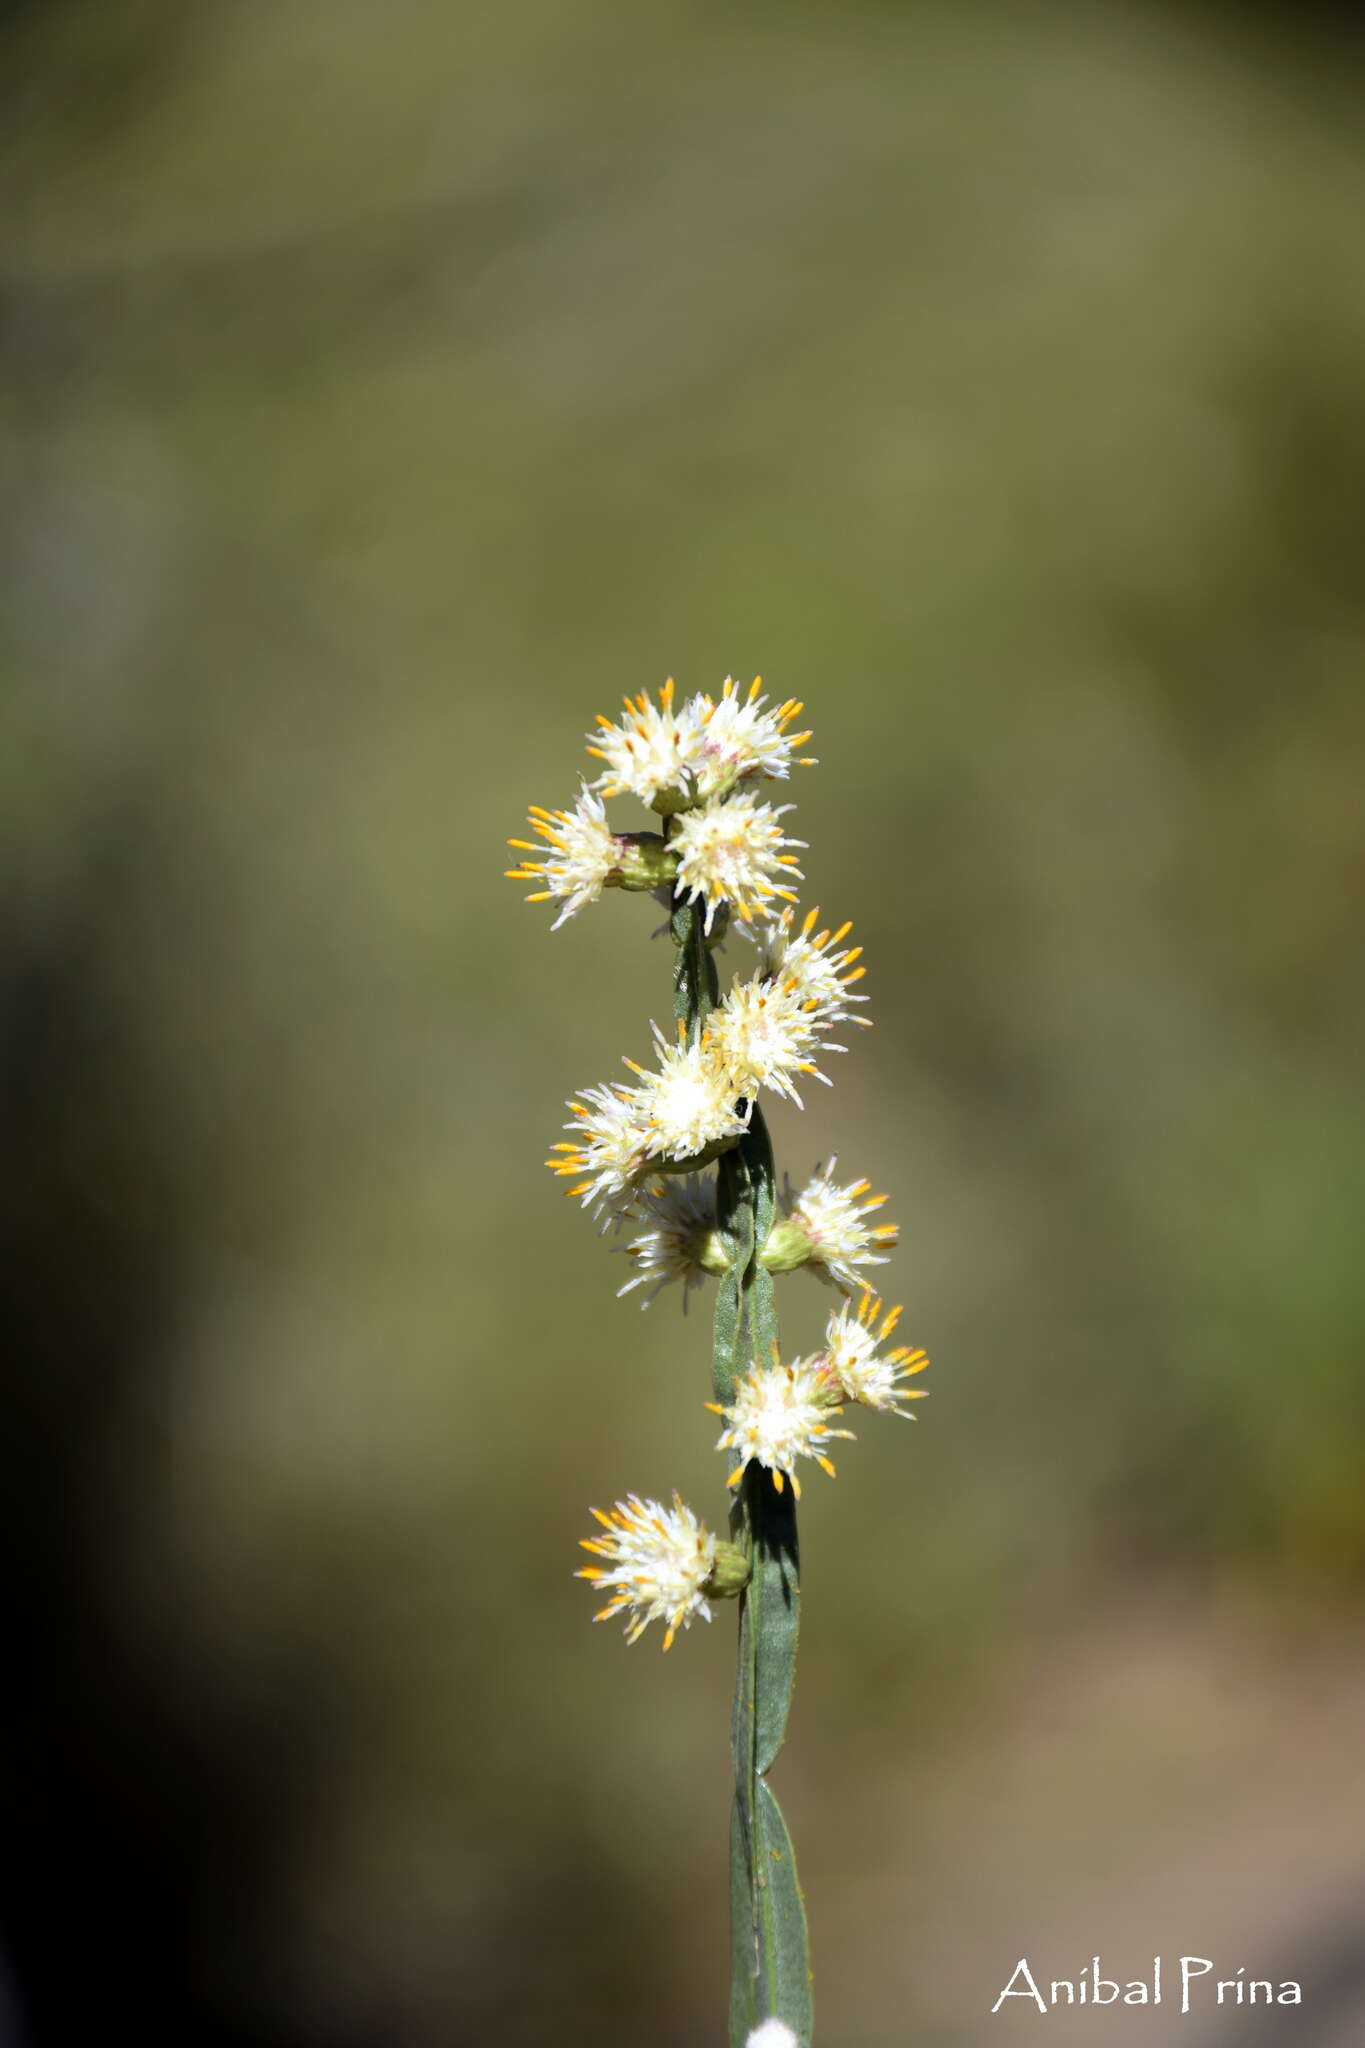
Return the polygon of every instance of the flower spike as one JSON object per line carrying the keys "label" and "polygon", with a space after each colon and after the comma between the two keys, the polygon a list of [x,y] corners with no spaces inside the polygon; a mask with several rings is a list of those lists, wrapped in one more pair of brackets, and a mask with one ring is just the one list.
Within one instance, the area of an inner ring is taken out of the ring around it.
{"label": "flower spike", "polygon": [[[795,1866],[768,1776],[786,1723],[794,1676],[799,1585],[796,1509],[806,1459],[833,1476],[832,1448],[854,1435],[840,1420],[848,1404],[911,1417],[926,1353],[892,1343],[900,1308],[885,1310],[867,1282],[899,1237],[866,1179],[840,1184],[833,1156],[798,1191],[784,1179],[779,1198],[762,1098],[767,1091],[800,1106],[807,1076],[828,1085],[824,1054],[847,1050],[832,1035],[843,1023],[866,1025],[862,949],[797,901],[805,842],[789,833],[791,803],[766,801],[763,785],[812,764],[798,699],[769,702],[757,677],[745,692],[728,676],[718,692],[679,698],[673,682],[626,697],[615,720],[599,714],[588,747],[596,766],[568,809],[532,808],[511,875],[553,906],[556,928],[613,889],[649,892],[668,914],[675,1033],[652,1026],[651,1064],[625,1060],[626,1077],[581,1091],[546,1164],[602,1225],[629,1228],[622,1296],[640,1290],[643,1307],[674,1282],[684,1305],[708,1275],[718,1278],[712,1382],[734,1542],[721,1541],[675,1493],[671,1504],[630,1494],[596,1517],[579,1575],[603,1596],[595,1620],[620,1616],[632,1645],[657,1620],[665,1650],[721,1597],[742,1599],[731,1892],[735,1934],[730,2033],[749,2048],[791,2048],[811,2038],[810,1966]],[[820,1351],[784,1362],[777,1334],[776,1277],[804,1266],[840,1292]],[[607,805],[631,797],[654,812],[658,831],[620,830]],[[722,978],[722,948],[733,925],[755,946],[746,969]]]}

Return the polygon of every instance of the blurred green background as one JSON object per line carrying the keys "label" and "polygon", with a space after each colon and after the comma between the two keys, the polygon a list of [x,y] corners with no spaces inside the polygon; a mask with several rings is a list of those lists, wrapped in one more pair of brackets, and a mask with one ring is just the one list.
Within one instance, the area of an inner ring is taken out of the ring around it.
{"label": "blurred green background", "polygon": [[[686,691],[753,674],[807,701],[821,763],[794,783],[810,900],[857,922],[875,1025],[802,1113],[775,1106],[778,1162],[798,1177],[824,1157],[890,1191],[903,1242],[886,1280],[934,1365],[918,1428],[866,1421],[835,1482],[806,1488],[803,1667],[780,1779],[813,1918],[819,2036],[831,2048],[974,2048],[1032,2038],[1033,2009],[988,2009],[1023,1953],[1051,1977],[1193,1952],[1307,1986],[1301,2013],[1184,2020],[1181,2041],[1344,2045],[1364,2030],[1360,1728],[1365,1699],[1365,1165],[1360,1138],[1365,868],[1365,287],[1359,33],[1335,11],[1124,5],[499,5],[359,0],[33,1],[0,14],[0,675],[9,1287],[0,1566],[13,1671],[4,1706],[2,2042],[49,2048],[106,2023],[222,2048],[718,2042],[724,2005],[729,1613],[659,1657],[656,1630],[630,1653],[570,1577],[588,1502],[678,1487],[706,1514],[722,1505],[707,1393],[707,1316],[612,1298],[625,1270],[540,1165],[571,1090],[609,1075],[668,1011],[668,964],[648,901],[614,895],[555,934],[500,873],[527,804],[569,800],[590,716],[671,672]],[[1062,2039],[1168,2038],[1157,2018],[1060,2013]],[[780,1300],[790,1346],[814,1343],[827,1297],[797,1274]]]}

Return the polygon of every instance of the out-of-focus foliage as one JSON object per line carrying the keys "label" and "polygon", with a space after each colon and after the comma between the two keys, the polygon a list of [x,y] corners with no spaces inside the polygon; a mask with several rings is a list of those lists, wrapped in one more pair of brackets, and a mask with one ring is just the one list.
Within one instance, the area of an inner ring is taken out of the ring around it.
{"label": "out-of-focus foliage", "polygon": [[[1120,1874],[1095,1905],[1097,1873],[1165,1859],[1213,1893],[1266,1846],[1218,1820],[1260,1788],[1287,1730],[1353,1772],[1358,1718],[1305,1704],[1340,1668],[1365,1573],[1365,1164],[1358,1138],[1365,967],[1365,166],[1357,68],[1332,40],[1137,6],[338,6],[334,0],[141,1],[14,10],[0,27],[0,844],[7,929],[6,1613],[22,1676],[8,1703],[6,1894],[17,2041],[114,2009],[192,2043],[653,2042],[717,2038],[724,1995],[728,1621],[665,1661],[588,1627],[571,1571],[586,1502],[677,1487],[715,1514],[705,1331],[666,1298],[642,1318],[614,1258],[542,1171],[571,1089],[640,1054],[669,987],[646,901],[613,897],[554,935],[499,877],[527,801],[564,801],[585,726],[627,689],[760,671],[806,699],[820,766],[795,791],[810,899],[858,920],[875,1030],[802,1114],[773,1117],[779,1164],[799,1175],[831,1150],[892,1192],[907,1333],[934,1355],[933,1399],[914,1431],[867,1418],[834,1486],[809,1488],[805,1641],[782,1791],[802,1854],[827,2039],[948,2044],[1014,2037],[985,2014],[1032,1926],[1089,1956],[1152,1918]],[[1332,1827],[1274,1838],[1283,1903],[1328,1882]],[[804,1347],[825,1305],[802,1275],[780,1302],[791,1343]]]}

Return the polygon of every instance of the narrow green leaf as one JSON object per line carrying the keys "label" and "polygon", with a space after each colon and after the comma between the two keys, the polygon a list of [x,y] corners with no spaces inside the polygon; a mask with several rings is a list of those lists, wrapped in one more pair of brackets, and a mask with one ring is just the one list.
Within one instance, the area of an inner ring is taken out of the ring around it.
{"label": "narrow green leaf", "polygon": [[732,2048],[742,2048],[751,2029],[766,2017],[778,2017],[795,2030],[803,2048],[809,2048],[813,2026],[813,2007],[807,1923],[792,1843],[777,1801],[765,1777],[752,1779],[752,1806],[737,1793],[731,1817],[731,1981],[730,2032]]}
{"label": "narrow green leaf", "polygon": [[713,1350],[713,1398],[720,1406],[728,1406],[733,1398],[736,1380],[735,1364],[740,1352],[743,1323],[743,1305],[739,1282],[732,1270],[719,1279],[715,1307]]}
{"label": "narrow green leaf", "polygon": [[813,2010],[806,1916],[789,1832],[777,1801],[765,1779],[756,1780],[753,1847],[754,1863],[754,1894],[757,1904],[759,1971],[755,2002],[759,2020],[775,2016],[795,2031],[801,2048],[810,2048],[813,2026]]}
{"label": "narrow green leaf", "polygon": [[[733,1514],[739,1540],[749,1543],[754,1573],[741,1605],[737,1677],[732,1717],[732,1747],[736,1785],[735,1821],[746,1860],[748,1893],[740,1883],[732,1852],[732,1945],[739,1954],[741,1935],[747,1926],[748,1968],[765,1981],[779,1971],[785,1986],[796,1967],[786,1952],[797,1945],[801,1974],[808,1970],[803,1919],[793,1920],[785,1908],[779,1924],[763,1911],[768,1867],[756,1848],[764,1773],[776,1757],[785,1732],[793,1685],[799,1622],[798,1548],[794,1505],[790,1489],[778,1494],[767,1472],[753,1466],[747,1471]],[[768,1954],[773,1941],[783,1944],[780,1958]]]}
{"label": "narrow green leaf", "polygon": [[754,1643],[754,1768],[759,1774],[771,1769],[785,1735],[794,1683],[800,1619],[799,1555],[795,1504],[790,1484],[779,1495],[768,1473],[751,1469],[747,1483],[753,1546],[753,1573],[746,1600]]}
{"label": "narrow green leaf", "polygon": [[752,1862],[748,1821],[737,1793],[732,1805],[730,1840],[731,1866],[731,1992],[729,2030],[730,2048],[744,2048],[749,2035],[758,2024],[757,1995],[758,1983],[757,1948],[752,1901]]}
{"label": "narrow green leaf", "polygon": [[[766,1242],[775,1213],[776,1193],[772,1147],[761,1108],[757,1102],[752,1105],[749,1128],[736,1147],[748,1177],[748,1188],[752,1225],[752,1244],[755,1250]],[[770,1366],[778,1343],[778,1333],[773,1278],[754,1258],[745,1276],[747,1311],[747,1351],[745,1371],[751,1362]]]}
{"label": "narrow green leaf", "polygon": [[[737,1796],[746,1819],[752,1803],[752,1783],[755,1773],[757,1714],[756,1631],[755,1627],[757,1567],[740,1601],[736,1679],[731,1722],[731,1746]],[[748,1473],[731,1505],[731,1538],[753,1558],[753,1539],[750,1500],[750,1477]]]}
{"label": "narrow green leaf", "polygon": [[713,1364],[713,1399],[725,1406],[732,1401],[737,1380],[748,1368],[746,1329],[746,1282],[755,1265],[753,1218],[749,1169],[740,1147],[722,1156],[718,1164],[717,1193],[717,1227],[729,1252],[730,1270],[719,1282],[715,1314]]}

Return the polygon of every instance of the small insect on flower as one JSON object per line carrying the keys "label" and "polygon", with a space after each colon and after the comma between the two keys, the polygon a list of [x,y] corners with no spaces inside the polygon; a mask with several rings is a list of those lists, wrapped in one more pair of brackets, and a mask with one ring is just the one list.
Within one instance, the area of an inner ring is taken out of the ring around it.
{"label": "small insect on flower", "polygon": [[644,1285],[651,1289],[640,1305],[647,1308],[666,1285],[676,1281],[682,1285],[684,1311],[693,1288],[703,1283],[711,1272],[723,1270],[728,1263],[716,1232],[715,1183],[693,1174],[665,1177],[641,1189],[634,1213],[642,1227],[632,1243],[622,1249],[637,1269],[618,1291],[618,1297]]}
{"label": "small insect on flower", "polygon": [[886,1263],[885,1253],[896,1243],[900,1229],[894,1224],[870,1225],[863,1219],[878,1212],[888,1197],[869,1194],[870,1182],[862,1180],[840,1187],[833,1178],[838,1160],[832,1157],[827,1168],[818,1166],[808,1184],[795,1196],[788,1183],[784,1190],[784,1215],[773,1227],[761,1261],[769,1271],[785,1271],[802,1264],[848,1293],[864,1285],[857,1268]]}
{"label": "small insect on flower", "polygon": [[765,1368],[756,1363],[737,1388],[731,1405],[704,1404],[728,1423],[715,1447],[739,1453],[739,1461],[726,1480],[731,1488],[739,1482],[748,1463],[757,1462],[769,1470],[779,1493],[788,1478],[798,1499],[802,1488],[794,1466],[800,1457],[811,1457],[832,1477],[835,1470],[823,1447],[834,1438],[852,1438],[853,1431],[829,1428],[828,1417],[841,1412],[838,1395],[822,1371],[827,1361],[819,1355]]}
{"label": "small insect on flower", "polygon": [[576,1574],[612,1595],[593,1620],[602,1620],[624,1610],[627,1614],[627,1640],[633,1644],[652,1620],[663,1620],[667,1625],[662,1648],[668,1650],[679,1627],[689,1628],[694,1617],[712,1619],[706,1593],[716,1567],[717,1541],[675,1491],[672,1510],[653,1500],[642,1500],[632,1494],[607,1514],[593,1507],[590,1511],[606,1533],[580,1542],[582,1547],[605,1561],[603,1565],[581,1568]]}
{"label": "small insect on flower", "polygon": [[772,710],[764,710],[768,698],[759,694],[762,680],[756,677],[744,698],[732,678],[726,678],[719,701],[704,692],[690,698],[683,713],[691,732],[690,758],[699,794],[705,797],[732,786],[736,781],[757,776],[786,779],[792,765],[816,765],[814,759],[795,760],[795,750],[812,738],[809,731],[790,735],[786,729],[804,709],[800,702],[790,698]]}
{"label": "small insect on flower", "polygon": [[866,1291],[856,1311],[847,1303],[828,1319],[826,1334],[828,1373],[838,1393],[848,1400],[878,1410],[915,1419],[900,1403],[926,1397],[928,1390],[904,1388],[899,1382],[923,1371],[930,1361],[923,1350],[902,1346],[882,1356],[878,1347],[892,1334],[902,1312],[900,1305],[888,1310],[877,1329],[883,1303]]}
{"label": "small insect on flower", "polygon": [[607,797],[627,792],[661,813],[670,813],[698,800],[689,762],[695,742],[691,726],[673,710],[674,684],[670,677],[661,688],[657,706],[645,690],[636,698],[624,697],[624,716],[615,724],[599,713],[596,720],[598,730],[589,735],[588,752],[605,763],[594,784]]}
{"label": "small insect on flower", "polygon": [[729,904],[746,924],[776,897],[796,903],[796,892],[788,886],[791,878],[802,879],[793,855],[782,850],[807,843],[784,837],[779,819],[795,806],[770,806],[748,791],[681,814],[672,844],[679,861],[675,893],[694,902],[704,897],[706,908],[705,929],[709,935],[718,907]]}

